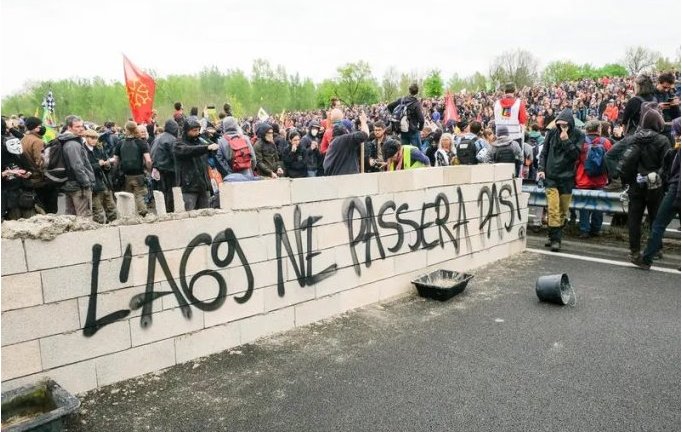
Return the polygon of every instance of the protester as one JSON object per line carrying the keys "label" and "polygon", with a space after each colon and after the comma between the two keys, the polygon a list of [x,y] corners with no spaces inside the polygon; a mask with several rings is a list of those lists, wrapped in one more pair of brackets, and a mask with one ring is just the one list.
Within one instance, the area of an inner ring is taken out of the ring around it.
{"label": "protester", "polygon": [[288,148],[284,151],[283,158],[283,165],[288,177],[295,178],[307,177],[307,169],[305,157],[305,151],[300,144],[301,139],[300,135],[297,131],[293,130],[288,134]]}
{"label": "protester", "polygon": [[62,187],[62,191],[66,194],[66,214],[88,218],[92,218],[92,188],[95,182],[95,178],[88,158],[87,151],[82,143],[81,136],[84,131],[83,121],[79,116],[71,115],[66,118],[65,125],[65,131],[58,136],[59,143],[54,145],[61,145],[67,176],[67,180]]}
{"label": "protester", "polygon": [[111,165],[115,162],[115,158],[108,159],[102,144],[99,140],[99,134],[93,130],[89,129],[83,133],[89,162],[94,174],[95,181],[92,188],[92,203],[93,221],[103,224],[111,222],[117,219],[118,215],[109,178],[105,173],[111,169]]}
{"label": "protester", "polygon": [[175,211],[172,189],[176,184],[176,171],[174,151],[174,147],[177,140],[179,127],[177,123],[173,119],[169,119],[164,123],[163,133],[157,136],[152,145],[151,151],[152,165],[152,175],[155,188],[163,193],[167,212],[173,212]]}
{"label": "protester", "polygon": [[490,146],[485,155],[484,161],[487,163],[514,163],[516,167],[518,161],[523,158],[523,152],[518,142],[512,140],[509,132],[505,126],[497,126],[496,139],[490,143]]}
{"label": "protester", "polygon": [[305,136],[301,138],[301,146],[304,150],[307,173],[307,177],[314,177],[319,175],[323,175],[323,165],[324,157],[319,148],[320,132],[321,129],[319,121],[314,120],[309,123],[308,132]]}
{"label": "protester", "polygon": [[373,130],[371,136],[374,138],[365,144],[365,172],[378,172],[385,168],[386,164],[384,160],[382,149],[384,144],[388,138],[386,126],[383,121],[378,121],[373,124]]}
{"label": "protester", "polygon": [[396,140],[389,140],[384,144],[383,151],[384,155],[386,158],[387,167],[388,171],[413,169],[425,167],[429,167],[430,161],[421,151],[418,147],[408,144],[400,145]]}
{"label": "protester", "polygon": [[274,131],[271,125],[267,123],[263,123],[258,127],[256,135],[258,138],[254,146],[256,157],[256,165],[259,176],[276,179],[285,175],[284,173],[278,150],[274,140]]}
{"label": "protester", "polygon": [[419,148],[421,147],[421,141],[420,132],[424,126],[424,116],[421,107],[421,103],[416,97],[419,91],[419,87],[416,83],[412,83],[409,87],[409,95],[402,97],[387,105],[386,109],[393,113],[398,106],[404,106],[406,114],[408,126],[405,130],[399,129],[403,126],[399,124],[401,119],[394,119],[397,121],[394,124],[400,132],[401,143],[414,145]]}
{"label": "protester", "polygon": [[[495,124],[497,128],[505,126],[508,132],[508,136],[511,140],[515,140],[520,146],[524,135],[524,128],[528,118],[525,104],[520,98],[515,97],[516,88],[513,83],[509,83],[504,86],[504,96],[496,102],[494,106]],[[498,130],[494,132],[499,136],[500,134]]]}
{"label": "protester", "polygon": [[[356,174],[360,172],[359,160],[360,154],[360,145],[369,139],[369,129],[367,123],[367,117],[365,113],[361,112],[359,117],[360,123],[360,130],[352,133],[342,122],[338,121],[334,123],[333,130],[333,139],[330,144],[323,163],[325,175],[335,175]],[[331,110],[331,119],[342,117],[341,111],[337,108]]]}
{"label": "protester", "polygon": [[35,207],[35,198],[31,182],[31,163],[22,151],[20,139],[10,134],[4,117],[2,123],[2,144],[1,148],[2,192],[2,219],[13,220],[31,217],[36,214]]}
{"label": "protester", "polygon": [[126,137],[115,150],[114,155],[115,162],[119,167],[125,178],[125,191],[133,194],[137,213],[141,216],[145,216],[148,212],[145,198],[148,193],[147,187],[145,181],[145,169],[151,172],[152,166],[152,162],[149,148],[145,139],[146,129],[144,126],[138,126],[134,121],[130,121],[125,124]]}
{"label": "protester", "polygon": [[655,102],[656,100],[654,96],[655,87],[650,76],[641,73],[634,81],[636,95],[627,102],[623,115],[623,124],[625,128],[625,134],[630,135],[634,134],[640,122],[641,105],[645,102]]}
{"label": "protester", "polygon": [[209,208],[209,193],[211,186],[208,176],[207,168],[208,164],[208,152],[216,151],[219,147],[217,143],[205,144],[199,139],[201,126],[198,121],[187,119],[184,124],[182,137],[177,141],[174,147],[174,154],[177,166],[177,181],[182,189],[183,199],[186,211]]}
{"label": "protester", "polygon": [[223,119],[222,125],[223,135],[218,141],[218,149],[216,155],[217,167],[226,182],[255,180],[254,170],[256,166],[256,158],[255,151],[253,147],[246,136],[240,133],[238,123],[234,117],[228,116]]}
{"label": "protester", "polygon": [[435,154],[435,162],[434,166],[449,166],[454,164],[459,159],[453,152],[453,138],[452,134],[448,133],[443,133],[440,138],[438,145],[438,149]]}

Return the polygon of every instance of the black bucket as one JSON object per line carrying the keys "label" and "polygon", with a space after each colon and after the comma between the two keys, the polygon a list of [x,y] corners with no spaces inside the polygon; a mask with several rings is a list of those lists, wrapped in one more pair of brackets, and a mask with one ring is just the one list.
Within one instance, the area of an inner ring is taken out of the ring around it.
{"label": "black bucket", "polygon": [[554,275],[540,276],[536,282],[536,293],[539,299],[542,301],[563,305],[571,303],[575,304],[575,294],[566,274],[556,274]]}

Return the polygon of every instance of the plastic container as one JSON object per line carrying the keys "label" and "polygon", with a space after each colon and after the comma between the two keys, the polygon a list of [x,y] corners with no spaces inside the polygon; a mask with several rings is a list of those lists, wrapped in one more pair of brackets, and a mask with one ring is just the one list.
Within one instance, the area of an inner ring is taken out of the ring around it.
{"label": "plastic container", "polygon": [[43,432],[60,432],[63,428],[63,419],[77,410],[80,405],[79,399],[69,393],[50,378],[35,384],[27,385],[9,391],[2,394],[2,432],[22,432],[26,431]]}
{"label": "plastic container", "polygon": [[575,302],[575,294],[570,284],[567,274],[556,274],[541,276],[536,280],[536,293],[539,299],[543,301],[563,305]]}
{"label": "plastic container", "polygon": [[470,274],[440,269],[430,273],[426,274],[420,276],[411,282],[416,286],[419,295],[422,297],[443,301],[447,300],[460,293],[465,289],[468,283],[474,276]]}

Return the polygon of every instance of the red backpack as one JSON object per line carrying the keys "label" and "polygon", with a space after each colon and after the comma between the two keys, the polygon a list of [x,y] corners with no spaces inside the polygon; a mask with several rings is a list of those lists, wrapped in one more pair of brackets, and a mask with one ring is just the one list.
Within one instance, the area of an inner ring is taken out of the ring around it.
{"label": "red backpack", "polygon": [[242,171],[247,169],[251,169],[251,163],[252,159],[248,144],[244,137],[237,135],[230,137],[226,135],[224,137],[228,143],[232,152],[231,167],[234,172]]}

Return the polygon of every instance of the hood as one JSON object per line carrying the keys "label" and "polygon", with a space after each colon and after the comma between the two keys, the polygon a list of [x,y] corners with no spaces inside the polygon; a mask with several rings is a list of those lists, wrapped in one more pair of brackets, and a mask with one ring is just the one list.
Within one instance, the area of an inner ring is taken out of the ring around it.
{"label": "hood", "polygon": [[502,107],[503,108],[511,108],[514,104],[515,103],[517,98],[512,96],[513,97],[506,96],[499,100]]}
{"label": "hood", "polygon": [[651,130],[657,132],[662,132],[664,127],[664,120],[661,114],[655,109],[651,108],[644,110],[643,108],[639,126],[642,129],[647,130]]}
{"label": "hood", "polygon": [[236,120],[234,117],[228,116],[223,119],[222,124],[222,130],[224,133],[233,134],[237,133],[239,128]]}
{"label": "hood", "polygon": [[512,141],[512,139],[508,136],[501,136],[497,138],[498,139],[490,144],[494,147],[499,147],[509,145]]}
{"label": "hood", "polygon": [[647,145],[653,142],[658,139],[661,134],[655,130],[647,129],[638,129],[634,135],[635,139],[638,143]]}
{"label": "hood", "polygon": [[348,130],[342,121],[334,122],[332,136],[335,137],[349,133],[348,132]]}
{"label": "hood", "polygon": [[200,123],[195,117],[191,116],[184,122],[183,129],[184,134],[190,130],[192,129],[201,128],[201,124]]}
{"label": "hood", "polygon": [[57,139],[62,142],[73,140],[80,142],[81,142],[80,137],[77,136],[71,132],[67,131],[65,131],[57,136]]}
{"label": "hood", "polygon": [[411,96],[411,95],[409,96],[405,96],[403,99],[403,100],[406,105],[410,105],[415,102],[418,102],[418,100],[415,96]]}
{"label": "hood", "polygon": [[573,109],[567,108],[560,112],[555,121],[565,121],[568,123],[569,129],[568,127],[569,132],[573,130],[575,127],[575,123],[572,110]]}
{"label": "hood", "polygon": [[542,134],[538,131],[532,131],[527,135],[532,138],[538,138],[542,136]]}
{"label": "hood", "polygon": [[274,130],[270,124],[266,123],[261,123],[258,127],[256,131],[256,133],[257,137],[263,140],[264,140],[266,132],[270,130]]}
{"label": "hood", "polygon": [[178,136],[179,125],[178,125],[176,121],[172,119],[169,119],[165,122],[164,127],[164,132],[166,132],[176,137]]}

